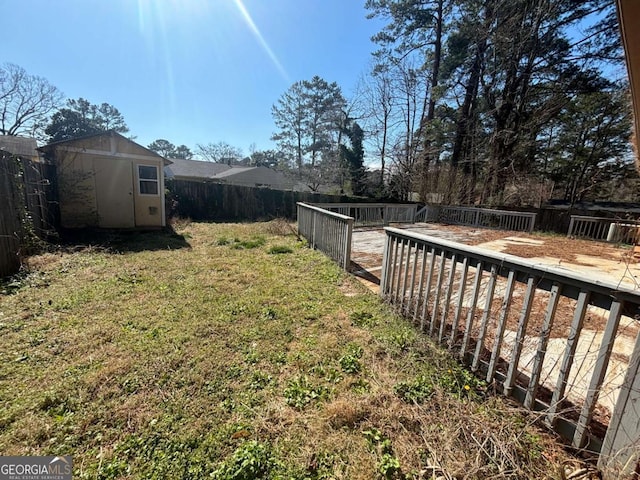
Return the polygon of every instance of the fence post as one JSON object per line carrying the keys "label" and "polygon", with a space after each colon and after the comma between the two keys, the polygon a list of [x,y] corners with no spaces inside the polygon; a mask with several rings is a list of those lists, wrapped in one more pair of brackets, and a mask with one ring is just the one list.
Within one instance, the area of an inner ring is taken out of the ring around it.
{"label": "fence post", "polygon": [[348,271],[350,266],[350,261],[352,238],[354,220],[352,217],[347,220],[347,226],[345,234],[345,252],[344,263],[343,267],[345,271]]}
{"label": "fence post", "polygon": [[384,205],[383,208],[382,215],[383,213],[383,226],[385,226],[389,225],[389,218],[388,209],[388,205]]}
{"label": "fence post", "polygon": [[569,227],[567,235],[569,238],[573,236],[573,230],[575,221],[575,217],[571,215]]}
{"label": "fence post", "polygon": [[598,467],[602,469],[606,479],[622,478],[637,471],[640,460],[640,450],[638,446],[640,437],[640,334],[636,340],[634,350],[629,362],[629,366],[622,386],[606,433],[598,463]]}
{"label": "fence post", "polygon": [[379,295],[384,298],[386,293],[386,290],[388,282],[389,271],[390,251],[390,236],[385,232],[386,235],[383,252],[383,256],[381,273],[380,282]]}
{"label": "fence post", "polygon": [[315,250],[316,242],[316,225],[317,213],[314,211],[312,211],[312,218],[311,239],[311,248]]}

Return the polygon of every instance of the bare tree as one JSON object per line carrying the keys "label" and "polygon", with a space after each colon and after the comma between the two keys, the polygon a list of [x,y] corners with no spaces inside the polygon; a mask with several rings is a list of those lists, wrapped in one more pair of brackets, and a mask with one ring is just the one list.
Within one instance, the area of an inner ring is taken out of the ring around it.
{"label": "bare tree", "polygon": [[63,98],[62,93],[54,86],[48,82],[45,78],[28,74],[22,67],[8,63],[0,67],[0,134],[7,135],[17,135],[40,136],[51,113],[61,105]]}
{"label": "bare tree", "polygon": [[242,158],[242,150],[225,142],[221,141],[216,143],[200,144],[196,144],[196,151],[198,155],[202,156],[205,160],[210,162],[234,164],[239,162]]}

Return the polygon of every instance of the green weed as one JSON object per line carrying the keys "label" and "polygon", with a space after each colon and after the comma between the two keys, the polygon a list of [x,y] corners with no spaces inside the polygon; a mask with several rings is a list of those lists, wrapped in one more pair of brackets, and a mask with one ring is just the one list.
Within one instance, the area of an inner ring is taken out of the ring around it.
{"label": "green weed", "polygon": [[272,254],[286,254],[293,253],[293,249],[288,246],[284,245],[274,245],[269,248],[267,253]]}
{"label": "green weed", "polygon": [[276,461],[267,445],[252,440],[244,443],[234,451],[230,458],[226,460],[215,470],[209,476],[215,480],[253,480],[270,478],[269,475],[276,465]]}
{"label": "green weed", "polygon": [[433,395],[434,390],[432,381],[427,377],[423,375],[410,382],[399,382],[394,387],[395,394],[407,403],[414,403],[419,404],[423,403]]}
{"label": "green weed", "polygon": [[355,374],[360,372],[362,368],[360,360],[363,354],[363,349],[359,346],[354,344],[350,344],[348,348],[346,354],[342,356],[339,360],[342,370],[346,373]]}
{"label": "green weed", "polygon": [[266,242],[265,238],[261,236],[257,236],[247,240],[241,240],[237,238],[234,239],[234,243],[231,246],[231,248],[236,249],[253,249],[264,246]]}
{"label": "green weed", "polygon": [[284,395],[286,399],[287,404],[297,409],[301,409],[313,402],[316,402],[327,398],[329,392],[326,386],[320,385],[312,385],[306,376],[302,376],[290,381],[287,387],[284,391]]}

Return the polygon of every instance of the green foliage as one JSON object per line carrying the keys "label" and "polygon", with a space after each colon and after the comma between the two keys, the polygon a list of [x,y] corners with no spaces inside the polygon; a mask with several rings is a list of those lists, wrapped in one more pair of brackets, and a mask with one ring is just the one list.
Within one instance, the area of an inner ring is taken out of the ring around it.
{"label": "green foliage", "polygon": [[386,345],[389,352],[395,355],[400,355],[409,350],[416,340],[417,336],[415,329],[405,326],[395,326],[386,333],[382,335],[381,338],[382,342]]}
{"label": "green foliage", "polygon": [[148,149],[153,151],[166,158],[187,159],[191,159],[193,155],[190,149],[185,145],[176,146],[170,142],[164,139],[158,139],[147,146]]}
{"label": "green foliage", "polygon": [[62,141],[112,130],[122,134],[130,131],[118,109],[107,103],[95,105],[83,98],[79,98],[76,100],[70,98],[67,102],[67,108],[60,109],[53,115],[49,124],[45,130],[50,142]]}
{"label": "green foliage", "polygon": [[261,390],[268,386],[268,385],[272,383],[273,379],[271,375],[258,371],[257,371],[252,374],[250,383],[249,387],[254,390]]}
{"label": "green foliage", "polygon": [[226,460],[215,470],[209,476],[215,480],[251,480],[266,479],[270,478],[270,473],[275,466],[276,462],[268,446],[253,440],[244,443],[234,451],[231,457]]}
{"label": "green foliage", "polygon": [[313,454],[304,476],[304,480],[327,480],[335,478],[334,471],[334,466],[337,460],[339,460],[336,455],[329,452],[320,452]]}
{"label": "green foliage", "polygon": [[361,394],[365,394],[369,392],[370,390],[370,383],[366,380],[362,378],[358,378],[353,382],[351,383],[350,388],[356,393]]}
{"label": "green foliage", "polygon": [[433,395],[434,391],[432,380],[423,375],[410,382],[399,382],[394,387],[394,391],[396,395],[406,402],[419,404],[423,403]]}
{"label": "green foliage", "polygon": [[312,169],[318,166],[322,159],[323,155],[329,152],[333,144],[331,136],[339,130],[336,124],[336,119],[340,116],[345,103],[340,87],[335,82],[330,83],[315,75],[311,80],[298,81],[291,86],[278,100],[272,108],[272,116],[279,131],[273,135],[272,139],[276,141],[281,151],[294,161],[296,167],[300,171],[306,163],[310,163]]}
{"label": "green foliage", "polygon": [[360,372],[362,368],[361,364],[359,360],[363,354],[363,349],[359,346],[354,344],[350,344],[348,348],[346,354],[342,356],[339,360],[342,370],[346,373],[355,374]]}
{"label": "green foliage", "polygon": [[349,139],[351,144],[350,148],[344,145],[340,145],[340,151],[342,162],[351,183],[351,188],[353,195],[360,196],[365,193],[365,187],[364,148],[363,146],[364,132],[358,123],[347,117],[343,130]]}
{"label": "green foliage", "polygon": [[392,178],[386,180],[387,192],[405,199],[409,192],[419,192],[423,201],[436,196],[446,203],[530,205],[560,197],[571,204],[580,200],[637,199],[637,177],[630,154],[628,85],[623,77],[624,67],[615,2],[591,2],[532,0],[514,0],[499,4],[477,0],[450,2],[439,0],[366,0],[369,15],[385,22],[372,39],[379,45],[367,92],[375,105],[369,130],[375,137],[380,163],[389,155],[389,145],[401,145]]}
{"label": "green foliage", "polygon": [[619,187],[624,177],[630,175],[625,170],[628,165],[629,144],[628,140],[631,128],[631,112],[629,111],[627,93],[621,89],[576,95],[554,122],[558,132],[550,150],[550,160],[543,173],[563,191],[564,199],[571,204],[599,194],[605,200],[613,196],[613,190]]}
{"label": "green foliage", "polygon": [[392,444],[390,439],[382,433],[379,429],[375,428],[371,428],[371,429],[363,431],[363,434],[368,442],[369,445],[372,450],[380,452],[382,454],[388,454],[392,453]]}
{"label": "green foliage", "polygon": [[479,394],[486,386],[486,382],[478,378],[475,374],[457,364],[445,372],[435,376],[437,383],[445,391],[460,397],[464,397],[477,398]]}
{"label": "green foliage", "polygon": [[370,312],[364,311],[356,311],[351,313],[350,317],[352,324],[358,327],[369,327],[376,323],[374,317]]}
{"label": "green foliage", "polygon": [[293,249],[288,246],[284,245],[274,245],[269,248],[268,253],[271,254],[284,254],[293,253]]}
{"label": "green foliage", "polygon": [[469,398],[474,399],[478,398],[486,386],[486,383],[480,379],[471,372],[456,363],[445,371],[432,372],[428,375],[422,374],[412,381],[406,382],[399,382],[394,387],[394,392],[403,400],[408,403],[412,403],[421,404],[428,400],[433,394],[436,386],[446,393],[454,395],[459,398]]}
{"label": "green foliage", "polygon": [[394,455],[391,440],[376,428],[362,432],[369,444],[370,449],[377,453],[379,457],[377,468],[378,477],[382,479],[393,479],[404,478],[399,461]]}
{"label": "green foliage", "polygon": [[284,395],[286,399],[286,403],[294,408],[301,409],[313,402],[316,402],[328,398],[329,390],[324,385],[313,385],[306,376],[299,376],[299,377],[290,381],[284,391]]}
{"label": "green foliage", "polygon": [[378,465],[378,472],[383,479],[390,479],[401,478],[403,477],[399,460],[391,454],[385,453],[380,459]]}
{"label": "green foliage", "polygon": [[257,236],[250,239],[242,240],[238,238],[234,238],[233,244],[231,244],[231,248],[236,249],[252,249],[260,247],[265,245],[266,239],[262,236]]}

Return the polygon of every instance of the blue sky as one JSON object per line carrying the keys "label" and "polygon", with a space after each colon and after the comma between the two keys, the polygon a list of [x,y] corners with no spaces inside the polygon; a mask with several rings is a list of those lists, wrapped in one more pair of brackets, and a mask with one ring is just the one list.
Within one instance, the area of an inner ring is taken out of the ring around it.
{"label": "blue sky", "polygon": [[30,73],[45,77],[69,98],[83,97],[94,103],[108,102],[121,110],[137,142],[146,145],[159,137],[194,148],[197,143],[224,141],[247,151],[253,141],[260,150],[274,146],[269,139],[275,128],[271,116],[271,107],[293,82],[318,75],[329,81],[337,81],[347,97],[367,67],[375,45],[369,40],[383,25],[380,20],[367,20],[363,0],[184,0],[0,0],[3,21],[0,38],[3,49],[0,61],[18,64]]}

